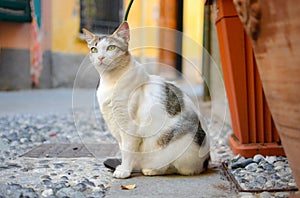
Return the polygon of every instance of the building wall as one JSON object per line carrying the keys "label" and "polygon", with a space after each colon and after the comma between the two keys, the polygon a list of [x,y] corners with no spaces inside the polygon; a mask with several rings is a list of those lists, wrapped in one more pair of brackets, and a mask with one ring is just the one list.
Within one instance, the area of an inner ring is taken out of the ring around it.
{"label": "building wall", "polygon": [[12,49],[10,48],[19,49],[24,49],[28,50],[30,47],[30,39],[31,41],[30,28],[31,27],[30,23],[22,23],[10,22],[0,21],[0,25],[1,29],[0,34],[0,40],[1,48],[7,48]]}
{"label": "building wall", "polygon": [[[31,89],[30,60],[30,49],[32,44],[31,27],[31,23],[27,23],[9,22],[0,21],[0,90]],[[50,77],[51,71],[51,59],[50,55],[51,47],[50,40],[51,42],[51,25],[49,20],[51,20],[49,16],[51,16],[51,1],[42,0],[42,36],[43,62],[44,68],[43,68],[40,80],[40,87],[43,88],[47,87],[51,87],[51,81]]]}
{"label": "building wall", "polygon": [[202,74],[202,52],[203,24],[204,0],[184,0],[183,32],[184,33],[182,50],[183,58],[183,73],[186,78],[189,79],[190,83],[194,84],[198,84],[198,85],[203,83]]}
{"label": "building wall", "polygon": [[85,41],[81,40],[79,36],[80,29],[80,0],[52,0],[51,26],[52,30],[51,51],[52,49],[52,87],[72,87],[78,70],[84,58],[89,51],[86,45]]}
{"label": "building wall", "polygon": [[88,52],[85,42],[79,39],[80,25],[80,0],[63,0],[65,1],[57,0],[52,0],[52,52],[61,52],[71,54],[87,54]]}
{"label": "building wall", "polygon": [[[128,22],[130,26],[131,30],[131,39],[130,48],[131,52],[134,56],[139,57],[140,61],[146,61],[146,59],[156,59],[158,55],[158,49],[154,49],[146,48],[147,44],[151,43],[157,46],[158,44],[158,30],[153,27],[158,27],[159,19],[159,4],[160,0],[139,0],[134,2],[131,8],[128,18]],[[124,15],[129,2],[129,0],[124,0]],[[138,49],[134,48],[137,46],[145,46],[144,48]]]}
{"label": "building wall", "polygon": [[25,89],[31,88],[30,71],[30,59],[29,57],[30,51],[29,51],[31,35],[30,34],[30,27],[31,27],[29,23],[22,23],[6,22],[0,21],[0,43],[1,47],[0,54],[0,90]]}
{"label": "building wall", "polygon": [[[40,88],[65,87],[72,87],[78,69],[84,58],[88,53],[85,41],[80,38],[80,0],[41,0],[42,10],[42,22],[43,68],[40,81]],[[0,59],[0,89],[27,89],[31,87],[30,76],[30,59],[31,35],[31,23],[20,23],[0,22],[0,42],[1,46]],[[134,46],[143,46],[152,43],[159,47],[159,35],[158,31],[145,31],[142,27],[157,27],[159,23],[159,8],[160,0],[141,0],[139,1],[134,1],[128,20],[133,34],[131,40],[132,54],[139,58],[142,62],[148,59],[156,59],[158,55],[158,49],[151,49],[147,48],[137,49],[133,49]],[[202,0],[184,0],[184,33],[196,42],[200,44],[202,43],[203,4]],[[198,57],[202,54],[199,53],[187,44],[183,42],[183,55],[189,57]],[[14,57],[14,49],[21,59],[8,59],[5,57]],[[125,10],[130,0],[124,0],[124,8]],[[193,73],[191,69],[184,70]],[[14,82],[8,82],[14,79]],[[6,85],[7,83],[12,85]]]}

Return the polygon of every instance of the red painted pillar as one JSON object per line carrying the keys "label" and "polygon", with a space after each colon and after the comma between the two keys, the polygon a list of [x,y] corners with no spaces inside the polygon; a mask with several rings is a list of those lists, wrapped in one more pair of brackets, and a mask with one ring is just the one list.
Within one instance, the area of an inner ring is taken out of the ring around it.
{"label": "red painted pillar", "polygon": [[284,151],[267,104],[263,90],[252,48],[251,41],[245,33],[243,26],[238,16],[232,0],[216,0],[218,13],[216,22],[224,79],[225,86],[228,99],[232,123],[233,133],[229,140],[229,144],[235,154],[238,153],[246,157],[251,157],[256,154],[271,155],[284,155]]}

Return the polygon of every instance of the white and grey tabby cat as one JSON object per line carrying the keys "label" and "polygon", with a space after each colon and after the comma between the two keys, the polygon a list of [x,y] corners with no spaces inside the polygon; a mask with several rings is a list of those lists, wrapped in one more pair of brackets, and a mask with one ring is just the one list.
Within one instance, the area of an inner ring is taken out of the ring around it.
{"label": "white and grey tabby cat", "polygon": [[166,81],[162,78],[158,76],[148,74],[144,69],[130,54],[128,50],[130,35],[129,27],[127,22],[123,22],[119,27],[112,35],[99,37],[85,29],[83,31],[90,50],[90,60],[100,75],[100,83],[97,93],[97,97],[101,111],[107,124],[109,129],[117,140],[122,154],[122,163],[116,169],[113,175],[117,178],[125,178],[130,177],[132,170],[141,170],[144,175],[156,175],[173,174],[192,175],[201,173],[207,168],[209,157],[210,159],[208,137],[202,127],[200,121],[200,114],[191,101],[174,83]]}

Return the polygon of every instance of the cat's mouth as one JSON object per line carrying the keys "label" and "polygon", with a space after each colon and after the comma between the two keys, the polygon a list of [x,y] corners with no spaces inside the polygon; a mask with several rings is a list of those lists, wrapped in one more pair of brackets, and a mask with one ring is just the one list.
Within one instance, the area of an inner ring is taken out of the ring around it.
{"label": "cat's mouth", "polygon": [[94,65],[97,67],[105,67],[109,65],[103,62],[99,62]]}
{"label": "cat's mouth", "polygon": [[100,60],[94,60],[94,66],[97,67],[107,67],[112,63],[108,60],[104,61],[106,60],[98,61]]}
{"label": "cat's mouth", "polygon": [[99,63],[101,67],[102,66],[107,66],[111,65],[112,61],[110,60],[105,60],[107,61],[102,61]]}

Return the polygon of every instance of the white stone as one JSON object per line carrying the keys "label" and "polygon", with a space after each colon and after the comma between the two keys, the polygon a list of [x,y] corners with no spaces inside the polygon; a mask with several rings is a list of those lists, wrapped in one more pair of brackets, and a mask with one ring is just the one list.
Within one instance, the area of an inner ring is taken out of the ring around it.
{"label": "white stone", "polygon": [[287,184],[289,185],[287,186],[296,187],[296,183],[292,182],[291,182]]}
{"label": "white stone", "polygon": [[52,195],[53,195],[53,190],[51,189],[47,189],[42,192],[42,197],[48,197]]}
{"label": "white stone", "polygon": [[264,156],[260,155],[262,154],[258,154],[254,156],[253,159],[254,161],[258,163],[261,159],[264,159]]}
{"label": "white stone", "polygon": [[275,194],[275,198],[276,197],[284,198],[289,197],[290,193],[288,192],[276,192]]}
{"label": "white stone", "polygon": [[275,166],[275,170],[280,170],[284,168],[283,166]]}
{"label": "white stone", "polygon": [[277,157],[275,156],[268,156],[265,158],[268,163],[273,164],[277,159]]}
{"label": "white stone", "polygon": [[269,189],[274,188],[275,184],[274,186],[275,182],[271,181],[267,181],[265,184],[265,186]]}

